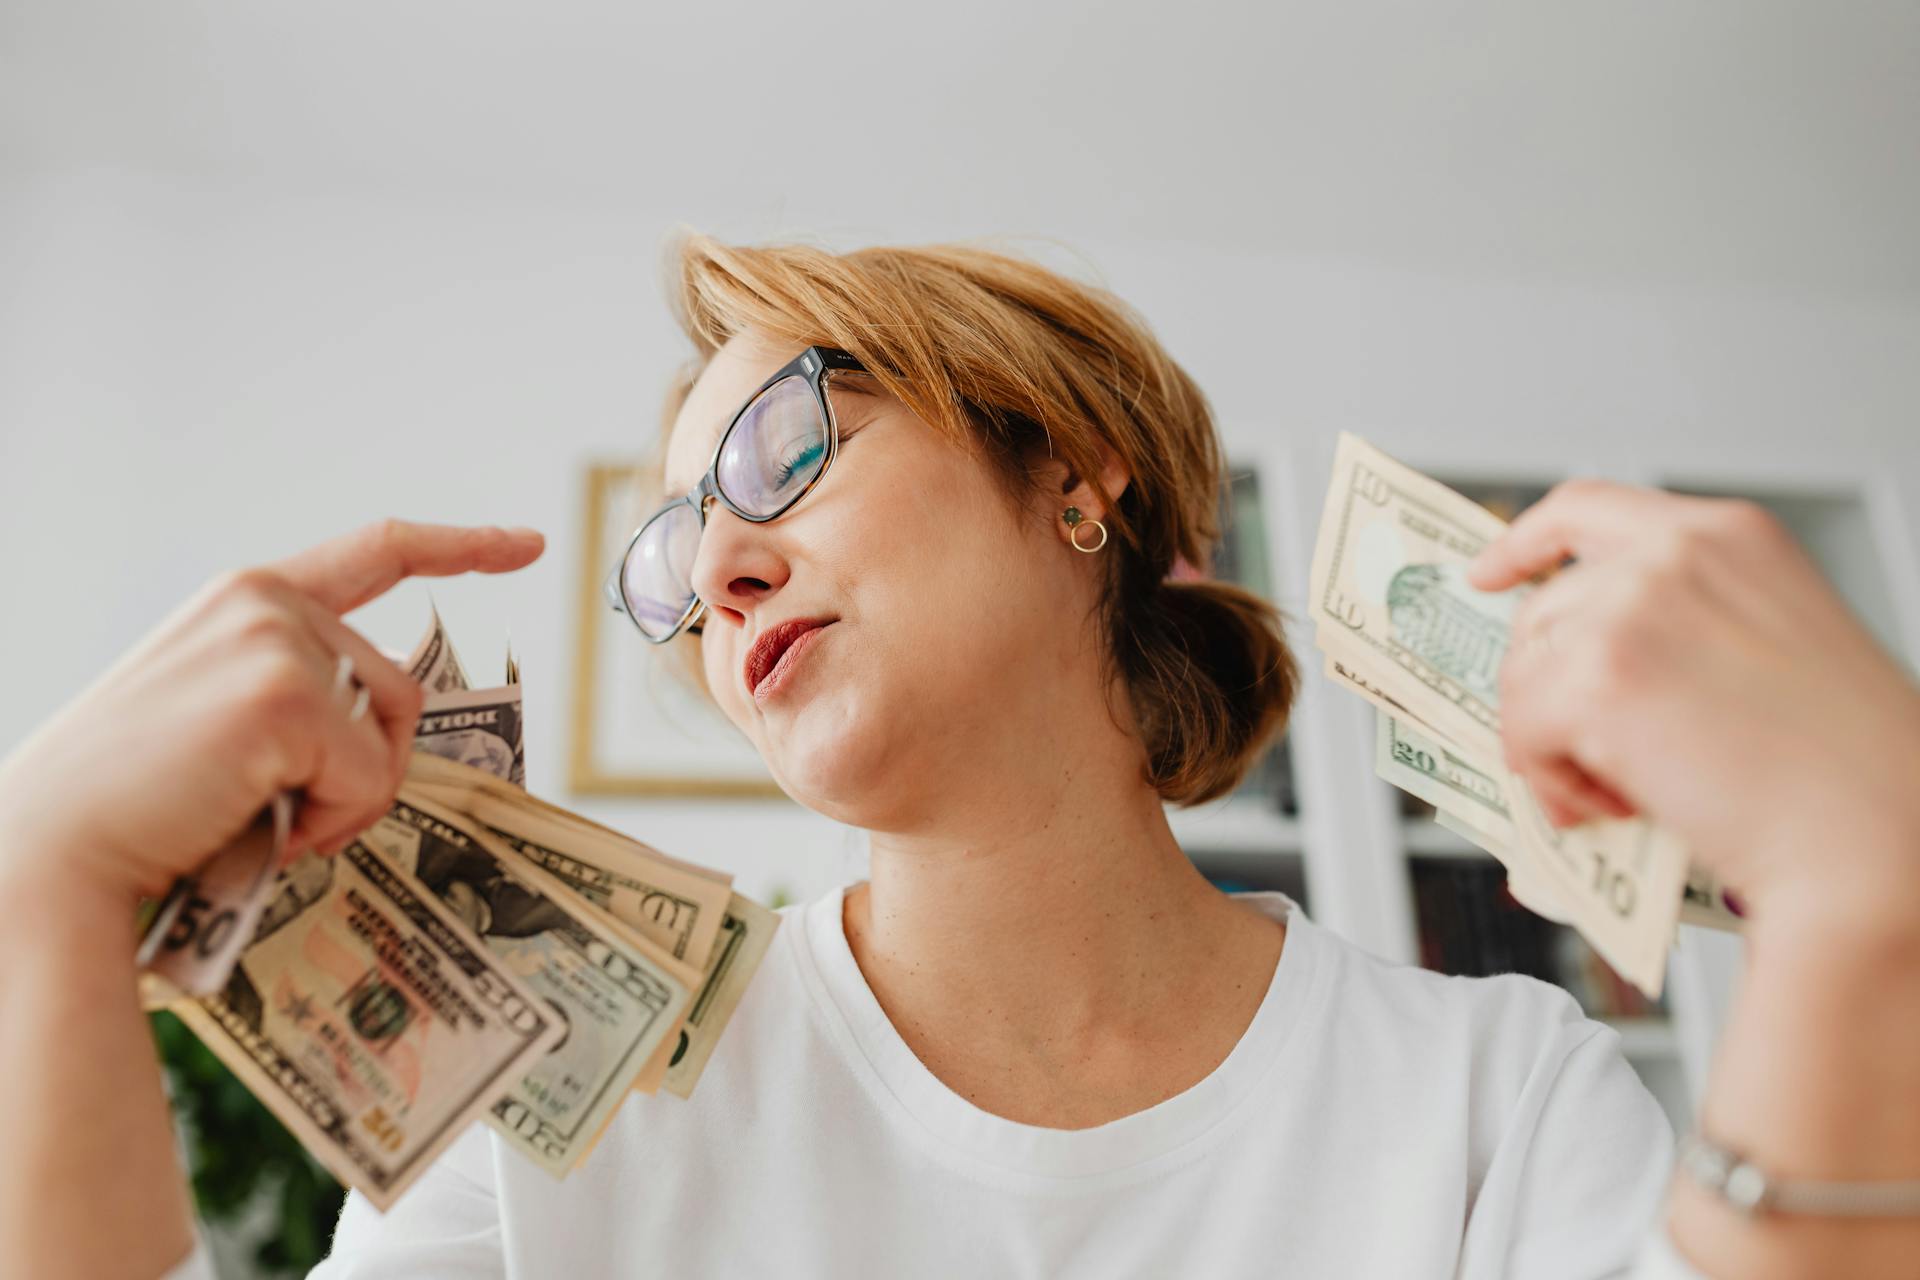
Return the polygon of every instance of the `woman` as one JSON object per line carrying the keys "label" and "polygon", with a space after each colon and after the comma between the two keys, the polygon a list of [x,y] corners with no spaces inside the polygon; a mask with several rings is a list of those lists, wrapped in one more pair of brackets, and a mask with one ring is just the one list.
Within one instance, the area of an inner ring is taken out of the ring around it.
{"label": "woman", "polygon": [[[1221,466],[1200,392],[1117,300],[1028,264],[971,249],[733,249],[696,237],[680,247],[677,302],[699,358],[675,406],[664,462],[670,508],[630,552],[620,598],[647,640],[692,647],[710,693],[799,802],[871,832],[871,878],[788,913],[775,945],[692,1100],[633,1099],[585,1166],[559,1185],[475,1128],[384,1218],[350,1200],[323,1275],[1602,1276],[1687,1273],[1665,1240],[1712,1276],[1913,1274],[1918,1220],[1739,1214],[1684,1178],[1665,1199],[1672,1137],[1607,1029],[1583,1019],[1563,993],[1521,977],[1463,981],[1384,965],[1321,932],[1279,895],[1222,896],[1196,874],[1170,835],[1161,804],[1222,794],[1284,721],[1296,677],[1272,610],[1231,587],[1167,579],[1177,559],[1205,563]],[[1920,694],[1855,622],[1788,537],[1754,508],[1589,482],[1561,486],[1480,558],[1476,584],[1498,590],[1578,556],[1520,610],[1502,691],[1508,757],[1560,824],[1639,809],[1671,825],[1750,903],[1751,976],[1720,1054],[1702,1123],[1774,1176],[1859,1182],[1920,1175]],[[400,781],[420,692],[338,617],[410,575],[511,571],[539,555],[537,534],[390,523],[213,583],[0,768],[0,887],[34,922],[6,932],[0,1060],[34,1095],[12,1118],[0,1235],[8,1275],[155,1276],[189,1253],[191,1225],[151,1051],[133,997],[130,910],[225,841],[282,786],[307,792],[297,842],[332,853],[383,809]],[[352,656],[378,714],[356,721],[328,695],[337,655]]]}

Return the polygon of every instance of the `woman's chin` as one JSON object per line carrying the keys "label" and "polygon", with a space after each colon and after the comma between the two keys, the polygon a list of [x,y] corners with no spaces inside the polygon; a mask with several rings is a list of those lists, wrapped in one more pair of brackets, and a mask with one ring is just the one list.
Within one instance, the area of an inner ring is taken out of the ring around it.
{"label": "woman's chin", "polygon": [[823,815],[856,827],[871,827],[901,799],[902,779],[898,776],[904,753],[887,750],[879,735],[848,731],[851,727],[842,723],[831,726],[839,732],[809,732],[803,727],[767,755],[767,762],[779,786],[794,800]]}

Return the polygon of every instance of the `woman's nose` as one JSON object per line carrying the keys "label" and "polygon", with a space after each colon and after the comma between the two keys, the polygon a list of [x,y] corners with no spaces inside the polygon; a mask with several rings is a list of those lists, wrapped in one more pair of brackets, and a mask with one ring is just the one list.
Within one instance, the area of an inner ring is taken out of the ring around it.
{"label": "woman's nose", "polygon": [[691,576],[693,590],[706,605],[710,616],[742,626],[748,613],[780,589],[788,579],[789,567],[766,526],[742,519],[715,500],[708,511]]}

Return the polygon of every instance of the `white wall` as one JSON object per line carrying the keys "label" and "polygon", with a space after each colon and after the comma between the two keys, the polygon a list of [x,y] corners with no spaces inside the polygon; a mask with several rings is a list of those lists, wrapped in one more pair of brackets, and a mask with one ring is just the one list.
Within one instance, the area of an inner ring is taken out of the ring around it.
{"label": "white wall", "polygon": [[[618,8],[110,6],[18,0],[0,18],[0,596],[6,607],[0,748],[16,742],[205,577],[382,516],[534,524],[550,535],[547,558],[515,578],[441,583],[433,591],[467,658],[484,678],[510,629],[528,682],[532,786],[561,794],[581,463],[645,447],[665,373],[680,357],[654,273],[663,234],[680,220],[741,237],[814,232],[836,243],[996,232],[1053,237],[1079,251],[1148,316],[1209,391],[1236,449],[1286,437],[1312,458],[1337,429],[1358,429],[1419,465],[1503,463],[1519,470],[1870,477],[1892,501],[1897,575],[1920,562],[1920,183],[1905,153],[1920,106],[1920,78],[1895,73],[1920,36],[1913,13],[1760,6],[1571,6],[1214,7],[974,5],[956,26],[877,7],[678,16]],[[685,856],[736,867],[747,890],[811,892],[859,871],[860,842],[783,804],[581,804]],[[417,585],[363,611],[353,621],[389,648],[410,645],[426,611]],[[1880,621],[1915,652],[1920,617]]]}

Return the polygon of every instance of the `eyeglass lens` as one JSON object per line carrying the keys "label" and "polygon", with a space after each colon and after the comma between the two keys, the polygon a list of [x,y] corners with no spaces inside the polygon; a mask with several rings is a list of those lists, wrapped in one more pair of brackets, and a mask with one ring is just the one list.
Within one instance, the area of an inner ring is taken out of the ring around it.
{"label": "eyeglass lens", "polygon": [[[791,505],[824,468],[829,446],[828,426],[808,379],[795,374],[772,385],[752,401],[724,438],[715,466],[717,485],[726,501],[751,517],[770,518]],[[691,503],[677,503],[653,517],[641,532],[622,567],[621,585],[629,613],[648,635],[659,639],[670,633],[691,608],[695,597],[691,579],[702,523]]]}

